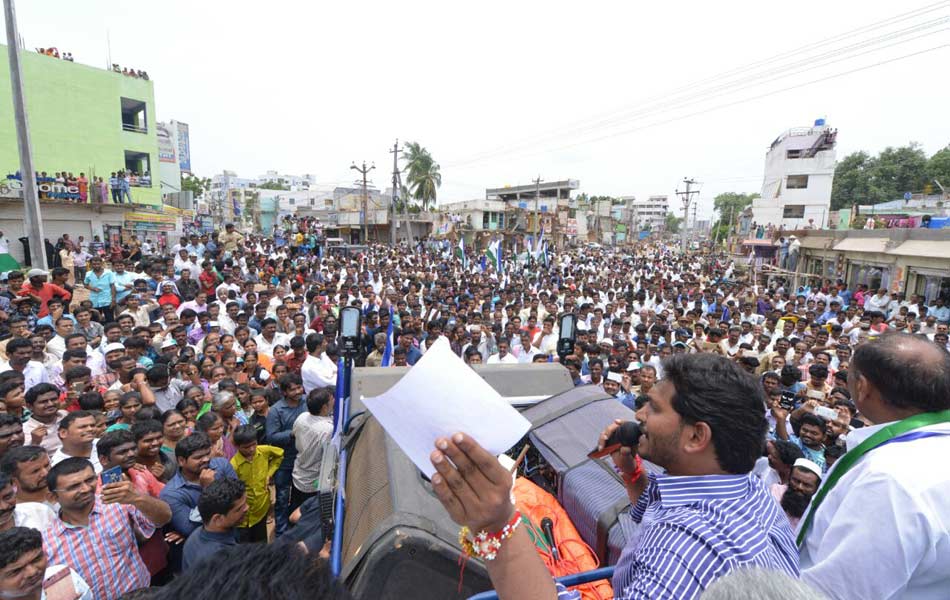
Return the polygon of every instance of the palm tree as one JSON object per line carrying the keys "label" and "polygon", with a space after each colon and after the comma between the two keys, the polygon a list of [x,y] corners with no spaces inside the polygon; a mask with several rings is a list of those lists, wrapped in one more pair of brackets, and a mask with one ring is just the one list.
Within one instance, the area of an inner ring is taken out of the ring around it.
{"label": "palm tree", "polygon": [[437,194],[437,190],[441,185],[441,176],[439,163],[435,162],[428,150],[416,142],[407,142],[402,157],[405,162],[406,181],[413,198],[420,202],[423,210],[427,210],[430,204],[435,205]]}

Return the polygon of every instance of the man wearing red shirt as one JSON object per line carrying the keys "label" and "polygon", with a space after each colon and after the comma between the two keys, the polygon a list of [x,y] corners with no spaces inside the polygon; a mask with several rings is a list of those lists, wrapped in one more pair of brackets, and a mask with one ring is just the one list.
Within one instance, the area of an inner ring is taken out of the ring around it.
{"label": "man wearing red shirt", "polygon": [[215,297],[215,290],[220,280],[218,275],[214,270],[213,264],[209,261],[206,261],[204,265],[203,270],[199,276],[199,281],[202,290],[206,293],[209,298]]}
{"label": "man wearing red shirt", "polygon": [[49,314],[47,303],[54,296],[59,296],[64,302],[68,302],[71,298],[71,293],[65,289],[57,285],[46,282],[47,276],[47,272],[40,269],[33,269],[28,272],[27,276],[29,283],[23,286],[18,294],[20,296],[29,296],[40,305],[37,317],[42,318]]}

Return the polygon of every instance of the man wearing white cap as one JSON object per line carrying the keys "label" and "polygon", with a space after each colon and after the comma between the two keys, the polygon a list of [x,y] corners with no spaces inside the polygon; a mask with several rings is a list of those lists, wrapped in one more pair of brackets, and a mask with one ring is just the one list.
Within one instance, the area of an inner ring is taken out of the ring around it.
{"label": "man wearing white cap", "polygon": [[775,483],[770,486],[770,492],[780,504],[788,519],[793,530],[795,529],[821,482],[821,467],[811,460],[804,458],[797,458],[791,470],[788,484]]}

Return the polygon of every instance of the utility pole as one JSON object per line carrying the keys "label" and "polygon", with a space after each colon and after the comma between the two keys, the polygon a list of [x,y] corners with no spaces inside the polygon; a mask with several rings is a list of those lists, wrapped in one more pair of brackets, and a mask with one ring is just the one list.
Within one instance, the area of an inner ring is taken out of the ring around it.
{"label": "utility pole", "polygon": [[[390,244],[395,248],[397,241],[397,236],[396,231],[397,227],[398,215],[396,204],[399,198],[399,194],[401,186],[401,174],[398,165],[398,158],[400,150],[398,143],[398,139],[396,139],[393,149],[389,152],[393,153],[394,166],[392,185],[391,217],[390,222]],[[407,228],[406,234],[408,239],[409,235],[407,221],[405,224]]]}
{"label": "utility pole", "polygon": [[350,168],[359,172],[362,176],[362,194],[363,224],[363,231],[364,243],[369,244],[368,231],[368,204],[367,181],[367,174],[376,168],[374,164],[368,167],[364,160],[361,167],[357,167],[355,163],[352,164]]}
{"label": "utility pole", "polygon": [[44,242],[44,235],[32,155],[32,151],[24,95],[19,40],[17,32],[16,15],[13,0],[4,0],[4,6],[11,84],[13,95],[14,112],[23,189],[25,216],[25,228],[29,241],[31,266],[45,270],[48,268]]}
{"label": "utility pole", "polygon": [[700,234],[698,230],[697,223],[697,216],[698,202],[693,202],[693,214],[692,229],[690,230],[690,234],[691,240],[697,240]]}
{"label": "utility pole", "polygon": [[[683,182],[686,186],[686,191],[680,192],[677,188],[676,195],[680,196],[683,204],[683,225],[684,229],[688,223],[689,210],[693,194],[698,194],[699,190],[692,190],[691,187],[699,182],[688,178],[684,178]],[[685,230],[681,231],[681,252],[685,254],[687,247],[687,238]]]}
{"label": "utility pole", "polygon": [[535,206],[535,218],[534,227],[535,243],[537,243],[537,235],[539,231],[539,209],[540,187],[540,183],[544,180],[540,179],[540,175],[533,181],[536,185]]}

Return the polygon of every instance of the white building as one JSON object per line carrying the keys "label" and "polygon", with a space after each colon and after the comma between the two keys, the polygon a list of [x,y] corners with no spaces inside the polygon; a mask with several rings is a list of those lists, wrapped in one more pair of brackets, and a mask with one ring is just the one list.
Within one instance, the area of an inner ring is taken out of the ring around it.
{"label": "white building", "polygon": [[265,174],[258,176],[257,180],[258,184],[271,183],[276,183],[289,188],[291,192],[310,189],[310,187],[316,184],[316,176],[312,174],[304,174],[301,176],[282,174],[274,170],[268,170]]}
{"label": "white building", "polygon": [[821,229],[827,226],[835,165],[836,130],[828,126],[823,119],[818,119],[813,127],[791,129],[779,136],[771,145],[766,155],[764,178],[760,198],[752,202],[752,220],[759,225],[783,226],[787,229],[803,228],[810,225]]}
{"label": "white building", "polygon": [[664,195],[652,195],[644,200],[639,200],[634,196],[621,196],[628,211],[632,211],[632,219],[638,229],[643,231],[648,224],[651,231],[659,231],[665,224],[666,216],[669,210],[668,196]]}

